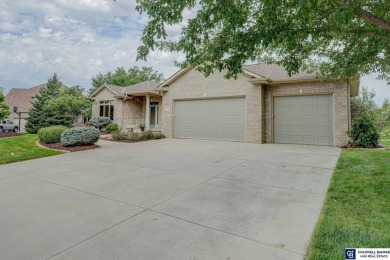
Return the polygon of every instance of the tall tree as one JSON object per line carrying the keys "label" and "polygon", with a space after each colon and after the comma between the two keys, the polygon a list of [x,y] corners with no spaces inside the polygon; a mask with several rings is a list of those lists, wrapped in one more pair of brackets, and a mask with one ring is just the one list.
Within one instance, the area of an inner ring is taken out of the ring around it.
{"label": "tall tree", "polygon": [[38,94],[34,98],[33,105],[28,112],[28,116],[27,121],[25,128],[28,133],[36,133],[40,128],[49,126],[54,125],[61,125],[70,126],[69,121],[65,117],[61,117],[61,115],[57,115],[52,111],[46,108],[46,105],[49,100],[59,97],[61,92],[62,83],[58,79],[57,75],[53,73],[53,76],[47,81],[47,86],[40,89]]}
{"label": "tall tree", "polygon": [[11,114],[12,113],[8,110],[10,109],[8,105],[5,102],[5,98],[3,93],[3,89],[4,88],[0,87],[0,120],[3,119]]}
{"label": "tall tree", "polygon": [[[186,58],[180,65],[184,67],[195,67],[207,76],[215,70],[228,69],[226,77],[231,77],[242,71],[242,65],[249,60],[256,61],[275,62],[285,67],[291,75],[303,68],[317,68],[322,75],[334,77],[352,77],[358,74],[380,73],[380,77],[390,80],[390,2],[386,0],[332,0],[324,1],[302,0],[172,0],[157,1],[138,0],[137,10],[141,13],[147,13],[149,20],[143,31],[142,41],[143,45],[138,48],[138,58],[145,59],[151,50],[183,52]],[[168,35],[167,26],[179,25],[188,24],[182,28],[181,34],[177,39]],[[190,20],[182,14],[187,10],[191,10],[194,14]]]}
{"label": "tall tree", "polygon": [[141,82],[150,80],[151,81],[161,82],[164,78],[163,74],[156,71],[151,67],[144,67],[140,68],[136,66],[130,68],[126,71],[123,67],[119,67],[113,72],[108,71],[105,75],[100,73],[92,78],[92,83],[93,87],[88,91],[89,95],[90,95],[94,92],[105,83],[121,86],[128,86],[136,84]]}

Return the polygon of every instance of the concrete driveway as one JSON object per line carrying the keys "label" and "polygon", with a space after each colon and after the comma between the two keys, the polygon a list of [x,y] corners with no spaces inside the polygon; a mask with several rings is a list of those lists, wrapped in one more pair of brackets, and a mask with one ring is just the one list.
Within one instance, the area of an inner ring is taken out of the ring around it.
{"label": "concrete driveway", "polygon": [[165,139],[131,144],[100,141],[102,148],[0,166],[0,259],[231,259],[303,259],[322,206],[331,176],[341,149],[332,147],[265,144],[261,145],[244,143],[198,140]]}

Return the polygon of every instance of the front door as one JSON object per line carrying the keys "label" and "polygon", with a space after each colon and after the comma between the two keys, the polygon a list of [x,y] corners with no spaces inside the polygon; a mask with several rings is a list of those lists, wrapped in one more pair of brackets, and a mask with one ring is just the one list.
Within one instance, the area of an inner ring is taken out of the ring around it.
{"label": "front door", "polygon": [[159,107],[158,102],[151,102],[150,105],[150,128],[156,128],[158,124],[158,115]]}

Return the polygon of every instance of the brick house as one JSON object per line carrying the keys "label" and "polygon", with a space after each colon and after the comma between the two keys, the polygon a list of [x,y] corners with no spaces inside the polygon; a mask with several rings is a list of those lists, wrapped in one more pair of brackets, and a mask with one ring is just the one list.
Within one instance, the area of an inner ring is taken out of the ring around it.
{"label": "brick house", "polygon": [[285,69],[277,65],[257,64],[244,66],[243,72],[237,75],[237,79],[224,79],[224,73],[215,73],[206,78],[194,69],[189,68],[181,70],[162,83],[145,82],[124,88],[105,84],[90,97],[95,100],[93,108],[93,115],[109,116],[124,130],[132,128],[138,128],[139,124],[145,124],[146,128],[162,131],[168,137],[239,141],[254,143],[286,143],[343,146],[349,142],[348,134],[351,122],[350,115],[350,97],[357,96],[360,83],[346,79],[321,81],[313,74],[303,72],[289,77]]}

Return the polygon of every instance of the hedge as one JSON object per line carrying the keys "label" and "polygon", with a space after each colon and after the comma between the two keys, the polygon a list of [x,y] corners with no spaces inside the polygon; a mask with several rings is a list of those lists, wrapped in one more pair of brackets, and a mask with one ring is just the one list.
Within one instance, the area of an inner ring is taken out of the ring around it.
{"label": "hedge", "polygon": [[53,143],[57,143],[61,141],[61,134],[68,129],[67,127],[60,125],[55,126],[45,127],[38,130],[37,134],[40,141],[48,144]]}

